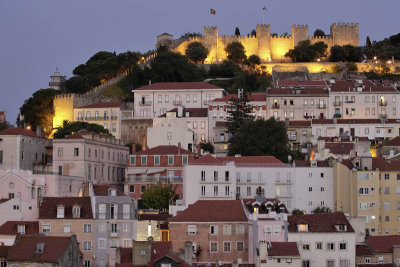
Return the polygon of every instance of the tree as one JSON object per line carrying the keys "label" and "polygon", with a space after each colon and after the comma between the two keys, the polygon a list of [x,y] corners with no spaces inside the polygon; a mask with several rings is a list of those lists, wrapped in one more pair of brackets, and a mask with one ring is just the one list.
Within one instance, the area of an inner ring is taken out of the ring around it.
{"label": "tree", "polygon": [[257,55],[250,55],[248,59],[251,66],[254,67],[255,65],[259,65],[261,62],[260,57]]}
{"label": "tree", "polygon": [[236,41],[229,43],[225,49],[228,55],[228,59],[231,60],[236,63],[240,63],[244,61],[247,58],[245,53],[245,49],[243,45],[239,42]]}
{"label": "tree", "polygon": [[31,126],[31,129],[35,130],[39,126],[41,127],[43,132],[44,136],[48,136],[51,134],[53,127],[53,117],[54,113],[53,102],[54,96],[60,93],[59,91],[52,89],[41,89],[33,93],[32,97],[24,101],[24,104],[20,108],[20,114],[24,116],[24,121],[19,123],[22,125]]}
{"label": "tree", "polygon": [[292,153],[289,148],[289,143],[286,129],[283,123],[276,121],[273,117],[267,120],[262,119],[252,120],[248,120],[240,125],[230,143],[229,150],[229,155],[240,154],[246,156],[253,156],[270,155],[274,156],[280,160],[286,162],[288,161],[288,155],[292,155],[293,158],[298,158],[298,153]]}
{"label": "tree", "polygon": [[70,122],[66,120],[64,120],[62,126],[55,129],[56,130],[53,136],[56,140],[57,139],[63,138],[69,135],[75,134],[82,130],[85,130],[91,132],[108,135],[111,136],[111,135],[108,130],[103,127],[102,125],[94,124],[89,123],[80,121],[74,122]]}
{"label": "tree", "polygon": [[186,32],[186,33],[180,36],[180,38],[187,39],[191,38],[192,37],[201,37],[202,35],[201,33],[191,32]]}
{"label": "tree", "polygon": [[0,131],[7,129],[11,127],[13,127],[7,122],[0,122]]}
{"label": "tree", "polygon": [[253,29],[250,34],[252,36],[256,37],[256,31],[257,30]]}
{"label": "tree", "polygon": [[160,211],[164,211],[168,210],[169,206],[171,200],[175,201],[179,197],[176,193],[176,186],[174,187],[169,183],[163,183],[159,182],[159,183],[151,185],[142,193],[142,199],[145,206],[152,209],[156,209]]}
{"label": "tree", "polygon": [[196,64],[204,63],[204,60],[207,58],[208,52],[207,48],[200,42],[196,41],[191,43],[187,46],[187,47],[185,51],[186,56],[188,57],[190,61]]}
{"label": "tree", "polygon": [[240,32],[239,28],[237,26],[235,29],[235,36],[240,36],[241,35]]}
{"label": "tree", "polygon": [[204,150],[202,151],[207,151],[211,154],[215,153],[214,152],[214,146],[209,142],[203,142],[201,143],[200,144],[200,148]]}
{"label": "tree", "polygon": [[320,213],[332,213],[332,209],[328,208],[330,207],[323,206],[319,206],[315,208],[310,212],[315,214]]}
{"label": "tree", "polygon": [[299,209],[296,208],[292,210],[291,214],[294,215],[304,215],[304,212]]}
{"label": "tree", "polygon": [[326,57],[326,51],[328,47],[324,42],[318,42],[312,45],[312,49],[313,49],[315,54],[315,58],[319,59],[325,57]]}
{"label": "tree", "polygon": [[240,92],[237,97],[232,97],[228,106],[228,112],[227,110],[228,115],[227,119],[228,123],[228,129],[229,133],[233,136],[230,140],[231,141],[235,139],[235,135],[240,126],[246,122],[253,119],[252,112],[252,110],[249,104],[249,95],[247,91],[243,89],[240,89]]}
{"label": "tree", "polygon": [[347,62],[346,65],[346,70],[351,73],[354,73],[358,71],[358,68],[356,63],[352,62]]}
{"label": "tree", "polygon": [[239,66],[235,62],[227,60],[226,60],[219,64],[215,64],[211,65],[210,69],[208,73],[208,77],[222,77],[226,78],[230,77],[234,77],[235,73],[240,72],[241,70]]}
{"label": "tree", "polygon": [[319,37],[323,37],[326,36],[326,35],[324,31],[320,29],[316,29],[314,32],[314,37],[319,36]]}
{"label": "tree", "polygon": [[310,40],[303,40],[305,41],[300,41],[297,46],[293,49],[290,49],[285,55],[286,57],[290,57],[294,62],[311,62],[316,61],[317,58],[321,58],[326,56],[326,52],[327,46],[324,42],[318,42],[312,45]]}
{"label": "tree", "polygon": [[362,50],[360,47],[356,47],[351,45],[337,46],[338,45],[331,47],[329,60],[332,62],[359,62],[361,61],[363,57]]}

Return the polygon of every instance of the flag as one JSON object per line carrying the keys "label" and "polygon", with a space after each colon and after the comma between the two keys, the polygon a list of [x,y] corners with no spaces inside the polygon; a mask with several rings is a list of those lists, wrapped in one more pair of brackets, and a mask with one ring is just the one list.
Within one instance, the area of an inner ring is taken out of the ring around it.
{"label": "flag", "polygon": [[210,9],[210,13],[214,15],[216,14],[216,11],[214,9]]}
{"label": "flag", "polygon": [[266,6],[263,6],[262,9],[263,11],[267,11],[267,10]]}

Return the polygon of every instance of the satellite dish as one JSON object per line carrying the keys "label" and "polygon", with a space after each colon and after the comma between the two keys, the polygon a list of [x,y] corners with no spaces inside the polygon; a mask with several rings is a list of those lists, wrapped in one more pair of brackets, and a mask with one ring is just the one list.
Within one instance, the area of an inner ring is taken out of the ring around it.
{"label": "satellite dish", "polygon": [[292,161],[292,156],[290,155],[288,155],[288,162],[291,163]]}

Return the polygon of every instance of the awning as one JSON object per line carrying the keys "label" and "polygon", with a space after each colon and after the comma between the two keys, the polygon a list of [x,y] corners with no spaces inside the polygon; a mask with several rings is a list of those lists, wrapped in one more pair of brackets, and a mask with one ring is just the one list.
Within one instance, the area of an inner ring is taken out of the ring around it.
{"label": "awning", "polygon": [[129,168],[126,172],[126,174],[145,174],[147,171],[147,169],[143,169]]}
{"label": "awning", "polygon": [[151,174],[164,172],[166,169],[164,168],[160,169],[149,169],[147,170],[147,174]]}

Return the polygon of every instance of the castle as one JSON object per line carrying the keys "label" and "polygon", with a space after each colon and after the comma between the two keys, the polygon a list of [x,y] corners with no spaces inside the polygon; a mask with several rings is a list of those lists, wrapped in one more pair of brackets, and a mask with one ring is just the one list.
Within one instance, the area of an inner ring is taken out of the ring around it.
{"label": "castle", "polygon": [[284,56],[289,50],[294,48],[300,41],[306,40],[310,40],[312,44],[323,41],[328,47],[328,52],[333,45],[345,45],[349,44],[355,46],[359,46],[359,27],[358,23],[333,23],[330,28],[330,34],[322,37],[316,36],[309,36],[308,31],[308,25],[292,25],[292,36],[276,36],[271,35],[270,25],[262,24],[258,24],[256,28],[256,36],[219,36],[217,26],[209,27],[205,26],[203,36],[199,37],[193,37],[189,39],[173,39],[172,35],[165,33],[157,36],[157,41],[156,48],[162,45],[169,47],[172,51],[184,54],[189,43],[196,41],[203,43],[208,48],[209,53],[205,63],[210,64],[215,63],[227,59],[227,54],[224,50],[228,44],[235,41],[242,43],[245,48],[247,56],[254,55],[258,55],[263,62],[275,61],[276,62],[287,62],[291,60]]}

